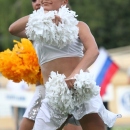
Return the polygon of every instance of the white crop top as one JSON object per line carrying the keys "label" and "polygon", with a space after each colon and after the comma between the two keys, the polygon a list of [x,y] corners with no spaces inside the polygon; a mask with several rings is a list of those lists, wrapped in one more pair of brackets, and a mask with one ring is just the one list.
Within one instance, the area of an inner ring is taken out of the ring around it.
{"label": "white crop top", "polygon": [[83,45],[81,41],[79,40],[81,39],[77,39],[76,42],[67,45],[61,49],[60,49],[56,46],[49,45],[45,44],[36,43],[36,41],[33,41],[36,52],[38,56],[39,64],[41,65],[45,63],[58,58],[67,57],[82,57],[83,55]]}

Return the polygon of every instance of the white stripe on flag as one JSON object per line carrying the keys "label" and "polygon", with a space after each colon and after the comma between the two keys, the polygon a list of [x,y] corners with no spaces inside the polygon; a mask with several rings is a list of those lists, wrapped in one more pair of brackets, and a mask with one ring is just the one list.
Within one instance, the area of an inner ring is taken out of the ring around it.
{"label": "white stripe on flag", "polygon": [[92,68],[90,68],[90,71],[94,76],[95,81],[98,76],[106,60],[108,56],[108,54],[104,48],[100,48],[99,51],[100,53],[98,57],[92,66]]}

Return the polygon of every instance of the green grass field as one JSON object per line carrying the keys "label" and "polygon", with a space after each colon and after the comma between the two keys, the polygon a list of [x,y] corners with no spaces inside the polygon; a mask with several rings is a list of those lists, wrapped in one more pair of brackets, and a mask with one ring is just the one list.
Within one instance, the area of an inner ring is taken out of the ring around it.
{"label": "green grass field", "polygon": [[116,127],[112,128],[112,130],[130,130],[130,126],[126,127],[122,126],[114,126]]}

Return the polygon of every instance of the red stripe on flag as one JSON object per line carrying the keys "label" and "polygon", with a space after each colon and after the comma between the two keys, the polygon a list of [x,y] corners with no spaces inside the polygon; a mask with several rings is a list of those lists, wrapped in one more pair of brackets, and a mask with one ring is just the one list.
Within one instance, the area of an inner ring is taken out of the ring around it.
{"label": "red stripe on flag", "polygon": [[112,78],[112,77],[116,72],[119,68],[115,63],[112,63],[109,68],[106,72],[103,82],[102,82],[100,87],[101,87],[100,95],[103,96],[105,94],[107,86],[110,82],[110,81]]}

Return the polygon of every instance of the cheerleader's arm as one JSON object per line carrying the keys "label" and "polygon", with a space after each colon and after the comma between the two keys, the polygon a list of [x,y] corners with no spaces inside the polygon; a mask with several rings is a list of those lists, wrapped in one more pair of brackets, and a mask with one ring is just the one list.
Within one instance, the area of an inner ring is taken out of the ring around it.
{"label": "cheerleader's arm", "polygon": [[25,38],[27,37],[25,32],[25,28],[28,21],[29,16],[25,16],[21,18],[16,21],[10,25],[9,30],[9,32],[13,35],[20,37]]}
{"label": "cheerleader's arm", "polygon": [[16,34],[14,35],[21,38],[27,38],[26,33],[25,35],[25,30],[24,30]]}

